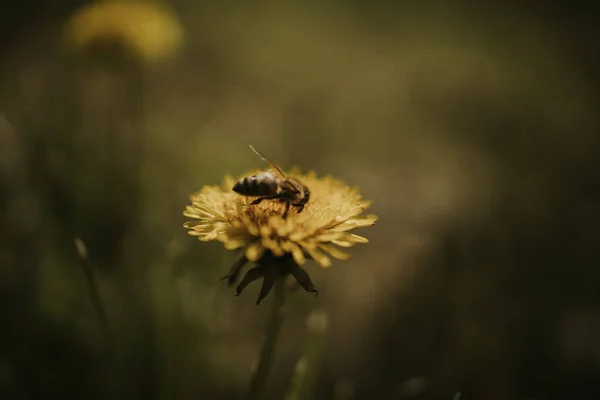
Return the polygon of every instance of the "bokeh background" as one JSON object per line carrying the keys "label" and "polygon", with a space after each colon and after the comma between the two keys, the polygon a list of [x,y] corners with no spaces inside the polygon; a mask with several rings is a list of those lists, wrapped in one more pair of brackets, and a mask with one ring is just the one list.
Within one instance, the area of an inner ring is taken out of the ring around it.
{"label": "bokeh background", "polygon": [[[360,188],[380,217],[377,225],[362,232],[371,242],[351,250],[352,258],[325,270],[312,265],[307,268],[321,293],[317,299],[299,289],[287,297],[285,322],[266,392],[266,398],[345,399],[590,399],[600,397],[600,181],[598,93],[600,67],[592,8],[560,1],[538,5],[507,1],[492,7],[465,2],[254,1],[204,2],[173,0],[166,5],[123,5],[89,9],[91,1],[32,1],[8,3],[0,14],[0,397],[8,399],[59,398],[235,399],[244,397],[262,342],[270,299],[255,307],[259,284],[252,285],[239,297],[220,280],[235,258],[217,243],[200,243],[185,233],[182,212],[190,194],[206,184],[219,184],[225,174],[240,174],[261,164],[247,147],[251,143],[285,167],[295,166],[337,176]],[[93,271],[109,324],[103,323],[93,305],[85,272]],[[83,241],[88,253],[79,257],[74,239]]]}

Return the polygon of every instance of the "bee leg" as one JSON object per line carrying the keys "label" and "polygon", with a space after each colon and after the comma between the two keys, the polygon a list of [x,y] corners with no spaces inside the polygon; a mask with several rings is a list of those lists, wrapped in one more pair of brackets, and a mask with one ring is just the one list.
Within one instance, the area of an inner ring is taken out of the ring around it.
{"label": "bee leg", "polygon": [[267,198],[262,197],[260,198],[259,198],[255,200],[250,203],[252,205],[257,205],[262,202],[262,201],[266,199]]}
{"label": "bee leg", "polygon": [[302,204],[298,205],[294,205],[296,208],[297,206],[297,213],[301,213],[303,210],[305,206]]}
{"label": "bee leg", "polygon": [[286,218],[290,208],[290,204],[289,202],[285,202],[285,210],[283,214],[283,218],[285,219]]}
{"label": "bee leg", "polygon": [[256,205],[260,204],[263,200],[271,200],[276,198],[279,196],[267,196],[265,197],[261,197],[255,200],[250,203],[252,205]]}

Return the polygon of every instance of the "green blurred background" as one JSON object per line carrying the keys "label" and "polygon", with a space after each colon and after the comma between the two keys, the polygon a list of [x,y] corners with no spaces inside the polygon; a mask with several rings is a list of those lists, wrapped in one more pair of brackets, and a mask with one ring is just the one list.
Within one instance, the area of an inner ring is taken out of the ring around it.
{"label": "green blurred background", "polygon": [[[600,187],[598,92],[600,69],[592,10],[561,1],[543,6],[506,2],[490,8],[465,2],[254,1],[205,2],[174,0],[168,3],[174,18],[119,47],[119,24],[134,25],[151,17],[107,16],[108,30],[86,49],[75,49],[65,37],[66,21],[87,1],[32,1],[7,5],[0,18],[0,397],[8,399],[59,398],[243,399],[261,346],[270,299],[255,307],[258,283],[239,296],[219,281],[235,258],[218,243],[200,243],[185,233],[182,212],[190,194],[206,184],[219,184],[224,174],[238,175],[262,165],[247,147],[252,144],[287,168],[293,165],[337,176],[361,188],[381,220],[363,233],[372,242],[351,250],[352,258],[325,271],[313,265],[307,267],[321,294],[316,298],[300,290],[288,297],[285,323],[266,392],[267,398],[280,399],[298,384],[297,399],[600,399]],[[109,321],[109,333],[97,318],[74,242],[79,237],[89,250],[83,266],[93,268]],[[167,47],[171,54],[151,59],[135,50]],[[325,314],[328,325],[316,328],[306,321]],[[181,30],[182,43],[160,41]]]}

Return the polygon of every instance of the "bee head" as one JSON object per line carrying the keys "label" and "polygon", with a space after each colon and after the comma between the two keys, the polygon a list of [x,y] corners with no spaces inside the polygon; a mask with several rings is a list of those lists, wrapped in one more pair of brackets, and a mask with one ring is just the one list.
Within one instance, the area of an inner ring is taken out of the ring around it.
{"label": "bee head", "polygon": [[301,203],[304,204],[308,203],[308,202],[310,198],[310,193],[309,189],[305,186],[302,186],[303,192],[302,200]]}
{"label": "bee head", "polygon": [[289,191],[291,195],[290,198],[294,203],[299,204],[305,204],[309,201],[310,197],[310,193],[307,187],[302,184],[302,183],[295,179],[289,178],[288,183],[290,187]]}

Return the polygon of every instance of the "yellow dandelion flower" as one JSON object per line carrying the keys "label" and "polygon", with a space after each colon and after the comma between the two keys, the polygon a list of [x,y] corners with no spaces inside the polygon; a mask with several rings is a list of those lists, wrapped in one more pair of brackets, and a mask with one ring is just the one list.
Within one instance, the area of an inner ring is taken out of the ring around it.
{"label": "yellow dandelion flower", "polygon": [[[331,266],[331,257],[343,260],[349,259],[349,254],[339,249],[351,247],[358,243],[368,243],[367,239],[352,232],[356,228],[373,226],[378,216],[362,214],[370,205],[370,201],[364,200],[358,190],[331,176],[319,177],[313,172],[306,174],[293,171],[286,176],[296,179],[310,189],[310,199],[303,209],[292,207],[284,219],[285,205],[280,199],[269,199],[253,205],[252,200],[233,191],[234,186],[238,180],[230,176],[225,177],[222,186],[206,186],[190,196],[191,205],[186,206],[183,214],[192,220],[184,224],[190,235],[195,236],[201,241],[221,241],[227,250],[240,250],[241,254],[225,278],[231,284],[235,282],[243,266],[250,262],[258,265],[248,271],[235,291],[238,296],[251,281],[264,278],[257,304],[267,295],[278,278],[291,274],[306,291],[318,293],[307,273],[301,267],[309,258],[325,269]],[[257,170],[243,176],[255,175],[263,172]]]}
{"label": "yellow dandelion flower", "polygon": [[152,1],[130,0],[107,0],[90,4],[77,11],[69,20],[67,26],[67,34],[69,43],[77,49],[86,49],[98,43],[118,43],[142,61],[157,61],[169,57],[180,47],[183,37],[183,29],[174,14],[163,4]]}

